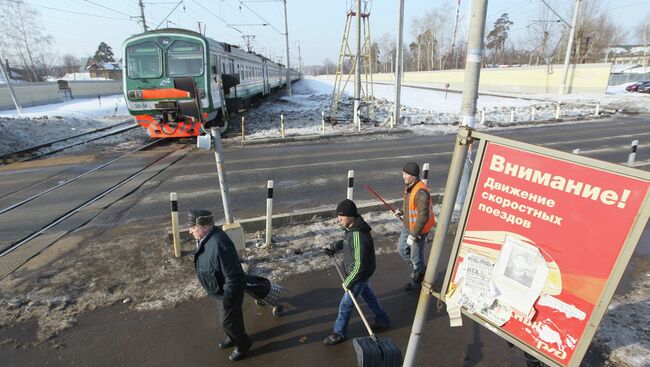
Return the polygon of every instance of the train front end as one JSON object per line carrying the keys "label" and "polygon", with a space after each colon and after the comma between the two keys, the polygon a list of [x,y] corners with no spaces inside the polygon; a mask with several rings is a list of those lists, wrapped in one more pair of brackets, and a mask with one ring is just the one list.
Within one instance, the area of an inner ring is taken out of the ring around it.
{"label": "train front end", "polygon": [[183,30],[158,30],[133,36],[126,40],[123,47],[125,63],[123,82],[123,89],[129,112],[152,138],[175,138],[196,136],[201,134],[201,123],[193,118],[181,115],[179,111],[179,102],[193,100],[190,92],[176,88],[175,79],[191,77],[196,85],[196,92],[200,97],[203,120],[208,121],[216,118],[217,109],[212,101],[210,90],[210,69],[207,63],[209,59],[208,54],[209,49],[206,40],[199,33]]}

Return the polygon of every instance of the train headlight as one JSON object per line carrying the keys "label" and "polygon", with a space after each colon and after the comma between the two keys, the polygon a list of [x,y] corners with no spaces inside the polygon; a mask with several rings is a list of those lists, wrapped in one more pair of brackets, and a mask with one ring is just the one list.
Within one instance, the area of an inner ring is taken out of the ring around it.
{"label": "train headlight", "polygon": [[127,94],[130,99],[142,99],[143,97],[143,95],[142,90],[129,90]]}

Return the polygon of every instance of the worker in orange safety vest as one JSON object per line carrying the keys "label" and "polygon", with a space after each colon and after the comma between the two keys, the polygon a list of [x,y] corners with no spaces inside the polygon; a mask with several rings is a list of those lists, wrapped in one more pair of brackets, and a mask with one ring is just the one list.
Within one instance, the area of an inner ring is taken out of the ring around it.
{"label": "worker in orange safety vest", "polygon": [[401,256],[410,266],[412,271],[410,280],[405,287],[405,291],[410,291],[415,289],[419,289],[424,278],[426,268],[424,260],[424,249],[427,237],[430,231],[435,224],[435,219],[432,207],[430,194],[427,186],[419,179],[420,169],[417,163],[413,162],[408,162],[403,169],[403,179],[405,184],[403,205],[402,209],[397,211],[396,215],[403,221],[403,226],[398,243],[398,251]]}

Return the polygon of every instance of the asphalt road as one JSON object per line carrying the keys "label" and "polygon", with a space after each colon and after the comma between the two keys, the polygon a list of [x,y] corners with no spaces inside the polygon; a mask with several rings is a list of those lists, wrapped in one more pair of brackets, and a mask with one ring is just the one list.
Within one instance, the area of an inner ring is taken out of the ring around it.
{"label": "asphalt road", "polygon": [[[367,183],[386,198],[399,198],[402,187],[401,169],[407,161],[430,162],[429,186],[434,193],[443,193],[455,135],[417,136],[409,134],[332,138],[300,143],[242,146],[225,143],[225,162],[233,215],[237,220],[266,215],[266,182],[274,180],[274,214],[318,207],[333,207],[346,195],[348,170],[355,170],[355,201],[377,200],[362,187]],[[119,223],[168,221],[169,212],[169,192],[177,192],[181,213],[193,208],[207,208],[213,210],[218,222],[224,218],[214,157],[212,153],[196,149],[140,187],[137,191],[111,205],[112,209],[94,219],[93,224],[114,226]],[[488,132],[508,138],[568,152],[579,149],[581,155],[616,163],[626,163],[631,140],[638,139],[640,143],[636,160],[647,164],[638,167],[646,170],[650,165],[650,117],[618,116],[610,119],[573,123],[542,125],[536,127],[497,129]],[[25,235],[32,224],[49,223],[53,215],[66,212],[79,197],[99,191],[115,178],[125,176],[135,166],[139,166],[154,158],[159,153],[154,150],[117,163],[88,178],[84,186],[74,185],[18,210],[0,215],[1,244]],[[94,159],[86,155],[33,162],[28,165],[8,166],[0,171],[0,207],[6,207],[45,187],[50,187],[69,178],[72,174],[86,171],[114,157],[105,156]],[[175,142],[159,149],[173,149]]]}

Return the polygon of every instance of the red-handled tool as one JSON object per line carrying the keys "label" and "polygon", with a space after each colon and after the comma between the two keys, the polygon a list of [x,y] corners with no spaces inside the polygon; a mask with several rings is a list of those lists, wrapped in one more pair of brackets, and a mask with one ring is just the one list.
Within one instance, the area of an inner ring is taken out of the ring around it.
{"label": "red-handled tool", "polygon": [[368,185],[364,185],[367,190],[369,191],[381,201],[392,213],[397,214],[397,211],[393,208],[376,192]]}

